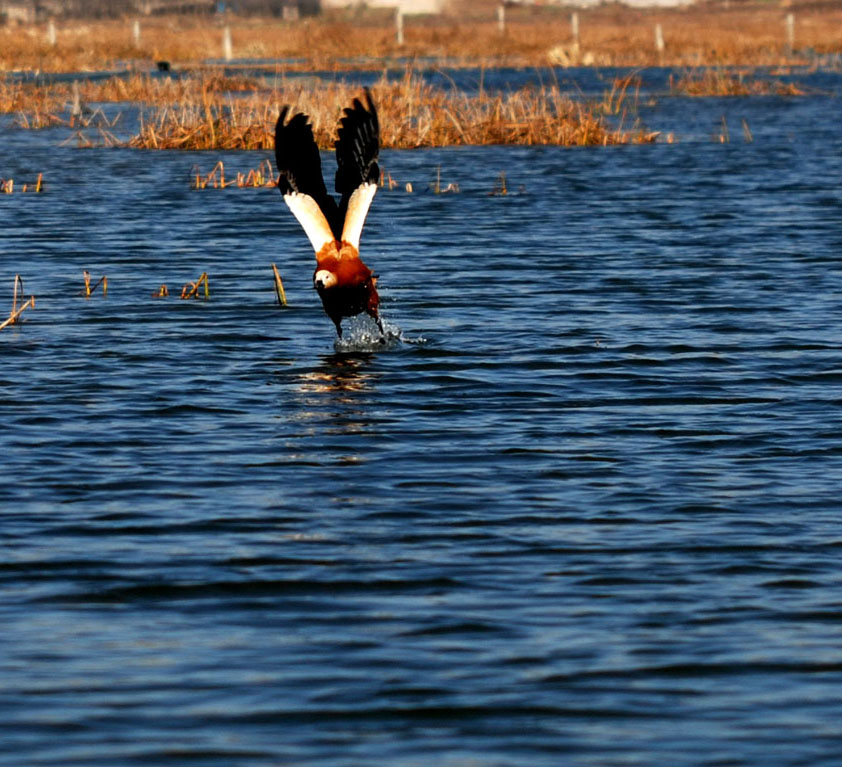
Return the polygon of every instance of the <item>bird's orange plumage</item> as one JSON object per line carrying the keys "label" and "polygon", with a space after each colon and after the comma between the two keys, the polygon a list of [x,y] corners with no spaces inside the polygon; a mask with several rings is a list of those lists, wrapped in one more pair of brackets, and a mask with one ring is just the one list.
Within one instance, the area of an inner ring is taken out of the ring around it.
{"label": "bird's orange plumage", "polygon": [[[341,336],[341,319],[365,312],[379,323],[379,296],[376,289],[377,279],[359,256],[356,247],[346,242],[328,242],[316,255],[317,264],[314,274],[314,281],[322,301],[325,311],[335,324]],[[334,276],[336,281],[329,288],[320,286],[317,279],[319,273],[325,271]]]}

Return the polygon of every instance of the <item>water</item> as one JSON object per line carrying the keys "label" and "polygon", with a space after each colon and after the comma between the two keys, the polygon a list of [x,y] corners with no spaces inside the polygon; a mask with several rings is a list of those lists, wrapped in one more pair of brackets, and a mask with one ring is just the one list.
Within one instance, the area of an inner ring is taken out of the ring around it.
{"label": "water", "polygon": [[[486,148],[384,153],[383,164],[402,187],[379,192],[363,235],[363,256],[379,274],[385,319],[409,340],[378,352],[336,351],[333,329],[310,286],[312,263],[308,242],[274,190],[189,191],[190,167],[253,168],[266,153],[165,153],[60,147],[61,132],[4,131],[3,173],[19,182],[45,172],[46,194],[2,197],[2,286],[19,272],[38,301],[21,325],[0,332],[0,411],[3,423],[0,499],[0,764],[5,765],[492,765],[838,765],[842,746],[840,458],[842,145],[832,96],[793,99],[663,100],[650,108],[649,127],[678,133],[679,143],[602,149]],[[210,300],[152,299],[161,282],[174,294],[205,270],[209,274]],[[79,296],[83,268],[109,279],[108,298]],[[283,274],[290,306],[275,304],[270,263]],[[426,192],[440,166],[442,183],[459,183],[459,195]],[[713,142],[725,114],[732,142]],[[510,194],[490,195],[503,171]],[[742,141],[741,119],[751,124],[754,142]]]}

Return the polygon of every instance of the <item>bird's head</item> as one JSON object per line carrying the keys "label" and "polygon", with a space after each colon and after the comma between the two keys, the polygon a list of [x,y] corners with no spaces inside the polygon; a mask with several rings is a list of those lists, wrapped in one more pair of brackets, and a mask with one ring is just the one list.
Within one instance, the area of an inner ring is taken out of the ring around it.
{"label": "bird's head", "polygon": [[326,269],[320,269],[315,272],[313,280],[314,282],[314,286],[319,292],[334,287],[338,282],[336,273]]}

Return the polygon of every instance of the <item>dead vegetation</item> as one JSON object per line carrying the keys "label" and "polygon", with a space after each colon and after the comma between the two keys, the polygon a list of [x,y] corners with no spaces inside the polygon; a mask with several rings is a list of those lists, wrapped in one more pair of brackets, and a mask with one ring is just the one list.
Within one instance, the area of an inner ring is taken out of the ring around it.
{"label": "dead vegetation", "polygon": [[0,194],[12,194],[18,191],[23,193],[32,192],[39,193],[43,191],[43,174],[39,173],[34,183],[24,183],[20,184],[16,187],[14,179],[8,179],[0,178]]}
{"label": "dead vegetation", "polygon": [[[297,69],[343,70],[356,67],[395,67],[396,59],[480,66],[607,65],[637,67],[659,64],[685,67],[685,74],[669,77],[668,89],[674,96],[800,95],[804,90],[795,84],[751,75],[760,66],[776,65],[781,71],[808,60],[798,51],[809,49],[817,55],[842,51],[842,6],[796,6],[793,46],[784,20],[792,10],[764,5],[702,6],[680,9],[632,9],[614,4],[576,11],[575,36],[570,11],[554,7],[508,8],[503,30],[495,16],[496,2],[454,3],[448,16],[406,20],[403,46],[396,44],[393,13],[329,14],[296,22],[226,16],[236,56],[283,60],[265,79],[225,76],[209,59],[221,56],[222,22],[197,16],[144,18],[139,37],[132,36],[132,19],[68,22],[57,25],[54,44],[39,25],[0,28],[0,66],[56,72],[122,66],[138,73],[98,80],[61,81],[0,79],[0,112],[13,114],[13,124],[30,130],[62,126],[73,130],[68,140],[83,146],[112,145],[164,149],[271,149],[274,124],[280,105],[287,103],[311,116],[318,145],[332,147],[336,115],[359,90],[330,78],[286,79],[285,72]],[[430,86],[413,74],[421,64],[408,63],[403,80],[382,78],[375,87],[385,148],[499,144],[599,145],[654,141],[656,136],[635,121],[637,85],[633,77],[616,80],[603,100],[588,101],[560,89],[549,69],[545,85],[506,93],[483,91],[472,95]],[[114,128],[121,115],[101,107],[108,102],[140,108],[141,122],[134,136]],[[168,60],[174,68],[174,77],[146,75],[157,60]],[[663,45],[659,50],[652,32],[657,25]]]}
{"label": "dead vegetation", "polygon": [[234,176],[226,178],[224,162],[219,160],[209,173],[203,175],[195,166],[192,175],[191,189],[199,190],[210,188],[217,189],[223,189],[233,186],[240,188],[248,187],[253,188],[269,187],[277,185],[274,172],[271,163],[268,159],[264,159],[256,168],[250,169],[247,173],[237,172]]}
{"label": "dead vegetation", "polygon": [[[405,18],[402,45],[397,39],[393,12],[330,13],[288,22],[277,18],[180,16],[143,18],[134,35],[134,18],[55,22],[53,37],[46,24],[0,26],[0,70],[55,72],[133,68],[148,69],[162,59],[179,68],[195,67],[223,58],[223,25],[229,26],[233,57],[284,60],[284,69],[342,69],[377,66],[394,57],[440,60],[449,64],[543,66],[552,62],[553,53],[563,52],[569,63],[636,67],[663,64],[673,66],[773,65],[808,61],[805,50],[820,55],[842,52],[842,7],[838,3],[768,4],[752,3],[706,4],[674,9],[636,9],[612,3],[577,11],[578,34],[574,40],[570,9],[550,6],[508,7],[502,31],[497,16],[498,0],[452,3],[450,11],[442,16]],[[662,28],[664,50],[655,49],[654,27]],[[794,12],[792,47],[787,35],[786,16]]]}
{"label": "dead vegetation", "polygon": [[[14,123],[21,128],[35,129],[63,125],[77,132],[73,134],[79,146],[118,145],[149,149],[271,149],[274,144],[274,127],[281,104],[310,115],[317,144],[326,149],[334,145],[337,114],[360,92],[357,86],[334,81],[282,81],[278,88],[260,90],[247,81],[225,80],[207,72],[196,76],[173,80],[136,76],[124,81],[114,77],[101,82],[78,84],[75,102],[66,84],[34,89],[0,83],[0,109],[15,110]],[[428,85],[409,68],[398,82],[384,77],[374,86],[384,149],[460,145],[508,144],[601,145],[651,141],[655,136],[636,124],[633,117],[638,83],[633,77],[617,79],[602,99],[587,102],[564,91],[548,72],[549,84],[504,93],[485,90],[472,94]],[[112,132],[120,114],[108,118],[101,108],[79,107],[113,100],[138,104],[141,113],[138,133],[123,142]],[[261,173],[237,183],[260,186]],[[195,181],[199,187],[220,182],[211,176]],[[83,129],[91,127],[98,132],[94,140]]]}
{"label": "dead vegetation", "polygon": [[754,76],[751,71],[733,71],[719,68],[690,70],[679,76],[669,75],[669,87],[672,94],[698,97],[719,96],[747,96],[754,95],[797,96],[804,95],[806,91],[800,86],[791,82],[785,82],[778,79],[761,78]]}
{"label": "dead vegetation", "polygon": [[[373,88],[381,123],[381,141],[383,148],[411,148],[436,146],[504,144],[602,145],[652,141],[656,137],[623,115],[626,86],[620,85],[602,102],[588,103],[571,98],[556,84],[504,93],[483,92],[473,95],[433,87],[409,73],[399,83],[382,80]],[[145,112],[139,133],[128,141],[131,147],[165,149],[271,149],[274,144],[274,125],[281,104],[290,103],[294,111],[302,111],[310,116],[316,141],[322,149],[332,147],[335,138],[336,116],[359,92],[357,87],[339,83],[326,83],[318,87],[288,87],[264,94],[232,99],[230,94],[207,85],[180,104],[160,106]],[[609,121],[609,115],[620,117]]]}
{"label": "dead vegetation", "polygon": [[[0,323],[0,330],[18,322],[23,312],[29,308],[34,308],[35,304],[35,296],[30,296],[28,300],[23,300],[23,280],[19,275],[15,275],[13,289],[13,298],[12,307],[10,312],[8,318]],[[19,306],[19,299],[21,302]]]}

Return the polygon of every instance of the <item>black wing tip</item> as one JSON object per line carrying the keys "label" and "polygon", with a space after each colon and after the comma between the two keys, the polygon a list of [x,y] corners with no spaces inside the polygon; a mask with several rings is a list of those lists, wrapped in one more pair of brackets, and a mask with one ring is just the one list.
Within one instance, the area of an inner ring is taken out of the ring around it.
{"label": "black wing tip", "polygon": [[[378,119],[377,111],[373,99],[370,88],[366,86],[364,89],[364,94],[366,101],[367,106],[367,110],[371,113],[376,123]],[[358,102],[358,98],[354,100]]]}
{"label": "black wing tip", "polygon": [[380,135],[378,115],[370,89],[364,88],[365,106],[359,98],[354,98],[351,105],[343,110],[337,140],[335,144],[338,167],[336,178],[336,191],[347,197],[362,183],[378,183],[380,172],[377,162],[380,146]]}
{"label": "black wing tip", "polygon": [[311,125],[308,116],[302,112],[297,112],[286,122],[291,109],[289,105],[285,105],[281,108],[275,127],[275,153],[277,169],[279,174],[278,186],[281,194],[285,195],[289,193],[299,191],[296,175],[301,173],[300,160],[301,155],[314,141]]}
{"label": "black wing tip", "polygon": [[312,127],[309,121],[309,116],[302,112],[298,112],[292,115],[287,123],[286,118],[290,109],[289,105],[285,105],[281,109],[276,124],[275,131],[276,151],[279,143],[286,143],[287,137],[291,140],[295,140],[303,137],[308,138],[312,137]]}
{"label": "black wing tip", "polygon": [[364,87],[364,96],[367,104],[363,104],[359,97],[353,98],[351,106],[343,109],[343,115],[340,121],[340,135],[344,129],[368,126],[368,134],[379,141],[379,122],[377,110],[369,87]]}

